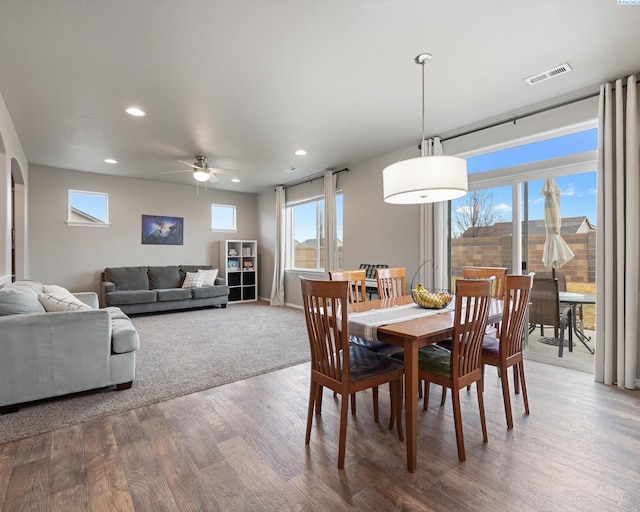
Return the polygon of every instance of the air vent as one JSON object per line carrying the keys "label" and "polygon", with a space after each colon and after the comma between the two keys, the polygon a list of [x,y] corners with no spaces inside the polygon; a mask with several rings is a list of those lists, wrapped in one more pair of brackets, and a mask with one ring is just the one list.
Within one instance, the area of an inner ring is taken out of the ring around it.
{"label": "air vent", "polygon": [[538,83],[571,71],[572,69],[567,62],[543,73],[538,74],[525,79],[524,81],[529,85],[534,85]]}

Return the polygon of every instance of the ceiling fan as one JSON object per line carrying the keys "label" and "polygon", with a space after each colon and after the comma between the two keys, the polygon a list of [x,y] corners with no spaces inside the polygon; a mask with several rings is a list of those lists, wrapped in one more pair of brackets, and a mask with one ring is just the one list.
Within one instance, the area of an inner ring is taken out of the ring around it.
{"label": "ceiling fan", "polygon": [[198,182],[205,182],[205,188],[207,182],[212,183],[218,182],[220,180],[214,175],[219,174],[225,174],[229,172],[228,170],[219,168],[213,168],[208,166],[207,157],[200,155],[196,155],[196,161],[193,163],[188,163],[180,160],[178,161],[190,167],[190,169],[175,171],[170,171],[162,172],[163,174],[168,173],[173,173],[192,172],[194,179]]}

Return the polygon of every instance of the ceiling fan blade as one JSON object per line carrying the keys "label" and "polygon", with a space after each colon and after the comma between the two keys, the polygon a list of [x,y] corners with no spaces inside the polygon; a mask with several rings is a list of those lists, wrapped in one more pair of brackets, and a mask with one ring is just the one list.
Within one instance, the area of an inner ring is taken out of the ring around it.
{"label": "ceiling fan blade", "polygon": [[180,160],[177,160],[181,163],[190,167],[194,169],[206,170],[205,168],[201,167],[194,163],[191,163]]}
{"label": "ceiling fan blade", "polygon": [[193,172],[193,169],[188,169],[188,170],[170,171],[168,171],[160,172],[160,174],[176,173]]}
{"label": "ceiling fan blade", "polygon": [[215,183],[220,181],[214,174],[210,174],[208,182],[211,183]]}
{"label": "ceiling fan blade", "polygon": [[229,174],[236,171],[228,170],[230,169],[214,168],[210,167],[206,170],[208,170],[208,172],[216,174]]}

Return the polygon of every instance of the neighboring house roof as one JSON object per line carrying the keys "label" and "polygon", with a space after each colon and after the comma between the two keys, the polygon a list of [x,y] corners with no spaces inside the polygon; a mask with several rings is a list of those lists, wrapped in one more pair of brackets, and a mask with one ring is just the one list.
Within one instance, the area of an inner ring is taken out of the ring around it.
{"label": "neighboring house roof", "polygon": [[[486,237],[499,236],[508,236],[512,234],[512,222],[501,222],[488,226],[480,226],[468,229],[460,235],[460,238]],[[583,233],[595,230],[597,227],[590,223],[586,216],[579,216],[577,217],[571,217],[563,218],[561,224],[561,234],[572,234]],[[545,223],[544,219],[528,220],[528,233],[530,236],[537,235],[546,235]]]}
{"label": "neighboring house roof", "polygon": [[[316,240],[315,238],[313,239],[308,239],[302,242],[296,242],[295,248],[296,247],[308,247],[315,248],[316,246]],[[341,240],[337,240],[337,246],[339,247],[343,246],[343,242]]]}
{"label": "neighboring house roof", "polygon": [[71,214],[72,218],[70,220],[77,222],[100,223],[104,223],[103,221],[83,211],[73,207],[71,207]]}

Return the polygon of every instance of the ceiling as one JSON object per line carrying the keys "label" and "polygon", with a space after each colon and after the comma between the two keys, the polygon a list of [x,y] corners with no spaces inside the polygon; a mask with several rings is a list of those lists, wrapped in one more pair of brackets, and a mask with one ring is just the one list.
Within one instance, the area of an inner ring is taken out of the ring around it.
{"label": "ceiling", "polygon": [[[197,154],[207,155],[210,166],[236,170],[212,186],[219,189],[255,192],[418,144],[421,133],[421,70],[413,58],[424,51],[434,56],[426,68],[426,136],[441,136],[599,90],[599,84],[640,71],[640,5],[617,5],[616,0],[367,0],[315,1],[139,0],[1,0],[0,5],[0,90],[30,164],[195,185],[190,173],[160,174],[187,168],[179,160],[191,162]],[[574,70],[530,87],[523,79],[565,63]],[[134,104],[148,113],[145,117],[131,117],[123,111]],[[117,159],[115,166],[104,162],[105,157]],[[303,147],[306,157],[293,154]]]}

